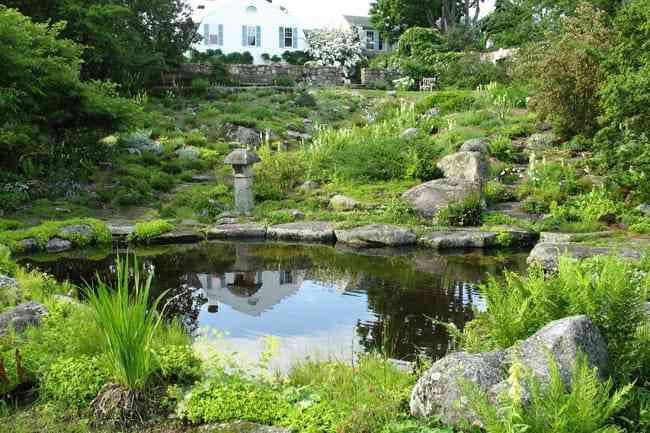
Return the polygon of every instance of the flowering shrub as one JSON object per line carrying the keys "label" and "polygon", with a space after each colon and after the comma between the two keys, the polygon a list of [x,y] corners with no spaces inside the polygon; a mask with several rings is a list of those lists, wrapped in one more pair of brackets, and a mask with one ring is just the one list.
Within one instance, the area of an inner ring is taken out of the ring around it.
{"label": "flowering shrub", "polygon": [[393,81],[393,85],[394,84],[396,89],[402,91],[406,91],[410,90],[414,87],[415,83],[414,79],[410,77],[404,77]]}
{"label": "flowering shrub", "polygon": [[326,29],[314,30],[310,31],[306,36],[309,47],[309,53],[316,63],[323,66],[342,67],[347,78],[351,76],[357,64],[361,62],[364,58],[358,30],[355,27],[350,30]]}

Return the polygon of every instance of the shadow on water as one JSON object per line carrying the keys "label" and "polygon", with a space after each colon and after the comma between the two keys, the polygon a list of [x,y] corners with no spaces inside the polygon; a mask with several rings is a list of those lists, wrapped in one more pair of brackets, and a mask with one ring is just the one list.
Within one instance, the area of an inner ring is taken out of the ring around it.
{"label": "shadow on water", "polygon": [[[155,292],[167,290],[167,314],[178,317],[193,334],[205,327],[227,332],[226,340],[230,340],[239,351],[256,350],[253,342],[266,335],[278,336],[293,347],[294,355],[344,353],[347,349],[371,351],[378,350],[393,358],[412,359],[420,351],[437,358],[447,353],[449,338],[444,328],[432,326],[427,317],[456,324],[460,329],[483,305],[475,287],[489,274],[500,275],[504,269],[524,271],[526,252],[488,253],[477,251],[442,255],[428,250],[416,249],[355,251],[333,246],[265,243],[207,242],[195,245],[136,249],[140,262],[155,270]],[[39,268],[61,280],[67,279],[79,286],[98,276],[110,280],[116,253],[115,249],[24,257],[22,263]]]}

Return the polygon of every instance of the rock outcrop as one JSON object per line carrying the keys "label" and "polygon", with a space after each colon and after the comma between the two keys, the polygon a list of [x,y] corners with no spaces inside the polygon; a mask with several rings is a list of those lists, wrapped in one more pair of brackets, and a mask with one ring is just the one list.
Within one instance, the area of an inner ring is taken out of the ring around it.
{"label": "rock outcrop", "polygon": [[448,207],[452,203],[462,201],[480,192],[480,187],[474,183],[449,179],[436,179],[417,186],[405,192],[401,197],[410,204],[421,217],[426,218],[433,218],[441,210]]}
{"label": "rock outcrop", "polygon": [[478,152],[466,151],[462,151],[444,157],[437,163],[437,167],[444,173],[445,178],[462,182],[467,182],[479,184],[485,183],[488,177],[489,165],[484,154]]}
{"label": "rock outcrop", "polygon": [[258,131],[254,129],[232,124],[227,124],[224,126],[225,132],[225,138],[230,141],[237,142],[244,145],[256,147],[260,145],[262,141],[261,139],[261,135]]}
{"label": "rock outcrop", "polygon": [[601,247],[569,242],[563,243],[540,242],[532,250],[527,260],[529,264],[534,263],[538,263],[545,269],[550,271],[556,270],[561,256],[565,256],[577,259],[584,259],[602,255],[609,255],[614,254],[625,259],[640,260],[641,256],[641,252],[637,249],[625,248]]}
{"label": "rock outcrop", "polygon": [[31,301],[20,304],[12,309],[0,314],[0,335],[4,334],[10,326],[14,328],[16,332],[21,333],[29,326],[39,326],[41,323],[44,316],[48,314],[48,311],[46,307],[40,304]]}
{"label": "rock outcrop", "polygon": [[597,369],[603,375],[608,369],[608,358],[606,344],[599,330],[587,316],[582,315],[565,318],[549,323],[529,338],[504,351],[475,354],[460,352],[451,354],[437,361],[418,381],[412,392],[410,407],[412,415],[422,417],[439,416],[443,423],[456,424],[463,419],[480,426],[480,421],[467,406],[467,401],[463,396],[464,383],[471,382],[485,392],[493,402],[498,403],[497,397],[502,390],[507,389],[508,368],[515,362],[519,362],[534,375],[542,385],[550,381],[549,359],[555,359],[561,376],[568,386],[571,380],[571,375],[578,353],[586,354],[590,367]]}
{"label": "rock outcrop", "polygon": [[416,235],[409,230],[398,226],[382,224],[373,224],[352,229],[340,230],[335,230],[335,233],[337,241],[351,246],[363,248],[383,247],[387,246],[392,247],[402,246],[415,244],[417,240]]}
{"label": "rock outcrop", "polygon": [[517,247],[534,245],[538,238],[536,233],[514,227],[506,226],[502,227],[495,227],[490,230],[467,229],[436,231],[430,232],[419,238],[418,243],[424,246],[441,250],[450,249],[489,248],[496,247]]}
{"label": "rock outcrop", "polygon": [[337,194],[331,198],[329,202],[329,206],[332,210],[339,211],[351,211],[359,207],[359,203],[352,198],[343,195]]}

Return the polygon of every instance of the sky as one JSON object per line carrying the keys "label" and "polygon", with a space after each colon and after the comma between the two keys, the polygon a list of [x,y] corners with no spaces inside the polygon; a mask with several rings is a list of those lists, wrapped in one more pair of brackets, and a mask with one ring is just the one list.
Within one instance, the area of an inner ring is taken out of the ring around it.
{"label": "sky", "polygon": [[[330,26],[335,26],[339,23],[341,15],[368,15],[371,1],[369,0],[275,0],[274,3],[282,5],[288,8],[289,12],[301,21],[306,27],[311,28]],[[489,10],[494,4],[496,0],[486,0],[482,6],[482,10]]]}
{"label": "sky", "polygon": [[[358,15],[365,16],[369,14],[371,0],[274,0],[273,3],[277,5],[285,6],[293,16],[294,16],[307,28],[337,27],[343,24],[342,19],[342,15]],[[485,0],[481,8],[483,16],[494,5],[495,0]],[[206,0],[191,0],[191,4],[202,3],[206,3]]]}

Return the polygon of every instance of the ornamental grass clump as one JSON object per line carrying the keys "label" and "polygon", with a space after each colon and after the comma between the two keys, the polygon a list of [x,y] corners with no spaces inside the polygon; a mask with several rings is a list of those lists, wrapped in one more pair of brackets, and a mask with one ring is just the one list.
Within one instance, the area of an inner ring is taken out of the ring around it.
{"label": "ornamental grass clump", "polygon": [[106,350],[112,377],[116,382],[105,386],[93,403],[95,415],[101,418],[128,422],[134,420],[141,420],[146,409],[144,393],[157,364],[153,350],[154,338],[163,317],[156,311],[164,292],[153,303],[149,303],[150,288],[153,275],[142,276],[136,259],[130,268],[128,257],[118,259],[116,266],[116,284],[113,288],[99,278],[95,288],[87,288],[86,294],[97,324],[106,341]]}

